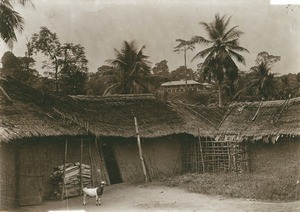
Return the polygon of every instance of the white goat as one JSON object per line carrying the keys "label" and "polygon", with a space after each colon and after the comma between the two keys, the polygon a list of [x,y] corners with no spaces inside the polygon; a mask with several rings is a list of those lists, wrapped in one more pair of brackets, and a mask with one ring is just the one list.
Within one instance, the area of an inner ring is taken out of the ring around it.
{"label": "white goat", "polygon": [[106,182],[105,181],[101,181],[100,186],[95,188],[86,188],[86,187],[82,189],[83,191],[83,205],[84,205],[88,204],[86,202],[86,198],[87,196],[91,197],[95,197],[96,199],[96,205],[101,205],[101,202],[100,201],[103,193],[104,187],[105,184],[106,186]]}

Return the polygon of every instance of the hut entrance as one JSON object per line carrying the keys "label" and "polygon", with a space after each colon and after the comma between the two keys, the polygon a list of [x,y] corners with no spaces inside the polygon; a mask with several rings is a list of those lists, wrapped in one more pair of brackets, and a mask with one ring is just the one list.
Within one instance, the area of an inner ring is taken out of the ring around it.
{"label": "hut entrance", "polygon": [[102,145],[102,149],[106,166],[110,181],[111,184],[115,184],[123,182],[122,181],[119,168],[118,165],[114,152],[112,145],[107,143],[105,143]]}
{"label": "hut entrance", "polygon": [[35,145],[29,146],[31,145],[22,144],[24,145],[20,145],[19,154],[19,159],[18,161],[19,165],[18,169],[19,173],[18,178],[19,194],[18,192],[19,202],[19,206],[34,205],[41,204],[44,193],[43,181],[44,177],[43,172],[45,168],[45,165],[42,160],[39,159],[45,156],[44,152]]}
{"label": "hut entrance", "polygon": [[229,172],[242,172],[249,171],[248,154],[247,145],[235,142],[225,141],[199,141],[195,142],[188,142],[184,149],[183,162],[184,171],[189,172],[206,173]]}

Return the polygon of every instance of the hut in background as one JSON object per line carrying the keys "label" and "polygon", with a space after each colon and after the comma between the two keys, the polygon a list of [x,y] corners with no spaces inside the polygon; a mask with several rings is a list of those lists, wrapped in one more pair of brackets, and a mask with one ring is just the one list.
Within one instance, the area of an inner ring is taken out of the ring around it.
{"label": "hut in background", "polygon": [[293,98],[293,99],[270,101],[235,103],[230,106],[219,128],[219,139],[228,140],[246,145],[248,146],[250,162],[250,171],[257,173],[262,173],[278,175],[296,181],[300,179],[300,167],[299,169],[300,154],[300,98]]}
{"label": "hut in background", "polygon": [[105,180],[110,184],[122,182],[140,182],[144,180],[144,176],[136,140],[136,131],[133,117],[137,118],[139,132],[142,142],[142,147],[148,178],[152,179],[169,176],[180,173],[184,170],[182,163],[182,149],[188,142],[198,142],[200,137],[213,138],[217,133],[217,125],[222,119],[223,111],[215,107],[210,109],[188,105],[182,102],[164,103],[158,100],[152,95],[134,95],[105,97],[85,96],[57,96],[46,94],[10,79],[1,79],[0,84],[3,89],[0,93],[0,129],[1,155],[0,159],[1,167],[1,207],[6,208],[15,205],[25,205],[38,204],[50,196],[52,190],[50,179],[53,168],[68,163],[80,162],[91,165],[92,173],[91,185],[98,185],[100,180]]}

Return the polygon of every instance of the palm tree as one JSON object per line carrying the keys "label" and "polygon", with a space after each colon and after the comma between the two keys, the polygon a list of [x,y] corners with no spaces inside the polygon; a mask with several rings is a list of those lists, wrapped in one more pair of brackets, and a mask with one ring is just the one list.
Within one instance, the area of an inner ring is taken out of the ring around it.
{"label": "palm tree", "polygon": [[[18,12],[15,11],[11,3],[11,0],[0,0],[0,35],[2,40],[12,48],[14,40],[15,41],[17,41],[17,36],[16,38],[15,30],[23,31],[24,21],[23,19]],[[30,0],[19,0],[18,2],[23,5]]]}
{"label": "palm tree", "polygon": [[[15,32],[15,28],[16,29],[20,31],[23,31],[24,20],[23,19],[18,12],[15,11],[10,1],[11,0],[0,0],[0,35],[2,40],[11,48],[13,47],[13,42],[17,40]],[[19,0],[19,3],[23,5],[28,1],[30,2],[30,0]],[[0,85],[0,90],[11,100],[3,88]],[[1,72],[0,75],[2,74]]]}
{"label": "palm tree", "polygon": [[103,73],[103,77],[106,79],[106,83],[109,84],[103,95],[114,94],[122,94],[139,93],[148,92],[150,89],[149,84],[150,70],[151,70],[149,65],[148,56],[143,54],[144,46],[139,50],[138,50],[134,41],[130,42],[124,41],[123,48],[119,51],[115,49],[116,58],[107,61],[113,68],[113,69]]}
{"label": "palm tree", "polygon": [[180,43],[175,47],[174,48],[174,52],[178,52],[183,51],[184,55],[184,59],[185,75],[185,90],[187,93],[187,73],[186,56],[186,52],[189,50],[193,51],[195,47],[193,43],[191,41],[187,41],[182,39],[175,39],[177,40],[175,41]]}
{"label": "palm tree", "polygon": [[228,28],[230,22],[231,16],[226,21],[226,15],[220,17],[220,15],[216,13],[214,21],[210,23],[200,22],[200,23],[208,33],[208,39],[201,36],[194,36],[191,41],[194,43],[205,44],[210,44],[211,46],[199,52],[193,57],[192,61],[198,58],[205,58],[202,67],[206,72],[210,72],[213,77],[217,80],[219,87],[219,106],[222,106],[221,88],[225,77],[236,76],[238,69],[233,59],[245,65],[245,61],[244,57],[236,52],[249,52],[248,50],[240,46],[238,39],[244,33],[236,29],[239,26],[235,26],[229,29]]}
{"label": "palm tree", "polygon": [[275,74],[270,72],[271,67],[270,66],[267,62],[262,61],[256,66],[251,68],[253,72],[252,73],[250,79],[249,91],[256,95],[257,95],[264,99],[269,99],[276,96],[277,94],[277,89],[276,85]]}

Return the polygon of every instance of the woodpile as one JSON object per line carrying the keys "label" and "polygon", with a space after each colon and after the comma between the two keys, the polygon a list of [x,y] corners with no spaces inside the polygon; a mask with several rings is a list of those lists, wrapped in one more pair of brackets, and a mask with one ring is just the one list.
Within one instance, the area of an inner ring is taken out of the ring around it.
{"label": "woodpile", "polygon": [[[81,193],[81,184],[80,182],[82,178],[82,187],[91,187],[91,169],[90,165],[82,164],[82,172],[81,172],[80,171],[80,167],[81,167],[79,162],[75,162],[77,163],[67,163],[65,167],[64,193],[64,198],[74,197],[75,196],[79,196]],[[62,166],[55,167],[53,172],[50,176],[51,181],[53,186],[53,191],[51,197],[51,199],[61,199],[62,192],[63,186],[64,169],[64,165],[60,165]],[[80,172],[82,175],[83,176],[80,176]]]}

